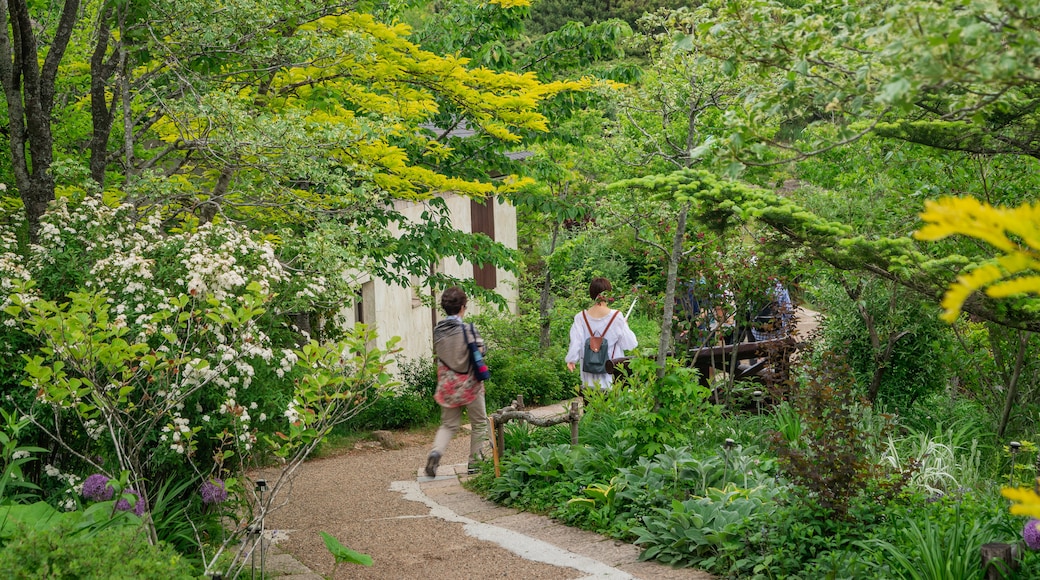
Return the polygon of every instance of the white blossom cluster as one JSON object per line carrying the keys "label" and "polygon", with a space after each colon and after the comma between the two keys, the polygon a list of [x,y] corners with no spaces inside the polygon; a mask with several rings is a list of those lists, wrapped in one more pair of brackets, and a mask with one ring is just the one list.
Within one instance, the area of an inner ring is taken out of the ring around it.
{"label": "white blossom cluster", "polygon": [[297,291],[296,296],[301,299],[315,301],[319,300],[328,288],[327,287],[325,276],[314,276],[306,279],[303,287]]}
{"label": "white blossom cluster", "polygon": [[44,473],[48,476],[60,480],[66,484],[65,496],[60,502],[60,507],[66,511],[72,511],[79,507],[74,497],[80,495],[83,481],[78,475],[71,473],[64,473],[56,467],[50,464],[44,464]]}
{"label": "white blossom cluster", "polygon": [[161,428],[160,441],[165,443],[169,441],[169,448],[175,452],[182,455],[189,451],[192,437],[194,433],[190,425],[190,420],[175,414],[171,423],[169,423]]}
{"label": "white blossom cluster", "polygon": [[[192,229],[170,231],[157,210],[143,212],[130,205],[108,205],[96,194],[77,201],[62,197],[55,201],[41,221],[38,243],[32,246],[28,259],[20,258],[13,228],[0,225],[0,307],[9,305],[15,279],[30,280],[34,273],[74,273],[69,278],[86,290],[103,294],[108,302],[111,325],[128,329],[126,341],[146,345],[161,358],[187,361],[166,374],[155,374],[147,384],[152,409],[167,415],[170,421],[159,435],[164,447],[178,454],[190,454],[192,437],[219,416],[233,411],[232,429],[239,444],[248,450],[257,440],[253,416],[266,422],[267,414],[256,412],[256,403],[241,405],[235,399],[253,384],[258,364],[269,365],[278,377],[285,377],[297,361],[290,349],[273,349],[270,338],[255,324],[235,325],[206,317],[214,302],[237,309],[250,284],[256,283],[264,296],[285,287],[300,288],[306,297],[318,299],[327,286],[322,277],[292,279],[277,258],[275,247],[256,234],[226,223],[207,223]],[[83,422],[86,434],[97,441],[106,430],[94,419]],[[184,401],[224,401],[217,409],[196,404],[187,412]],[[189,305],[182,309],[175,302],[180,296],[190,296]],[[115,394],[120,385],[113,383],[100,388]],[[15,325],[14,319],[0,313],[2,324]],[[186,322],[176,319],[186,311],[192,318]],[[206,397],[194,396],[205,389]]]}
{"label": "white blossom cluster", "polygon": [[297,406],[301,404],[295,399],[292,399],[288,404],[287,409],[284,413],[284,415],[288,420],[290,424],[297,423],[300,419],[300,415]]}
{"label": "white blossom cluster", "polygon": [[262,292],[270,292],[272,284],[283,280],[283,270],[275,255],[274,248],[269,244],[258,242],[245,233],[235,229],[212,224],[204,224],[186,238],[181,260],[186,272],[185,278],[186,282],[185,292],[192,296],[208,294],[221,301],[241,291],[250,282],[254,281],[260,284]]}
{"label": "white blossom cluster", "polygon": [[95,419],[88,419],[83,424],[87,435],[93,440],[97,441],[105,431],[105,426],[101,424]]}
{"label": "white blossom cluster", "polygon": [[279,360],[279,364],[275,371],[276,375],[280,378],[290,371],[296,363],[298,359],[297,355],[292,351],[288,349],[282,349],[281,352],[282,356]]}
{"label": "white blossom cluster", "polygon": [[[0,319],[5,326],[15,326],[16,320],[2,312],[11,304],[11,296],[14,289],[16,280],[27,281],[31,279],[31,274],[16,251],[17,247],[17,240],[13,232],[8,230],[0,230]],[[10,355],[15,353],[6,351],[11,347],[5,344],[3,354]]]}

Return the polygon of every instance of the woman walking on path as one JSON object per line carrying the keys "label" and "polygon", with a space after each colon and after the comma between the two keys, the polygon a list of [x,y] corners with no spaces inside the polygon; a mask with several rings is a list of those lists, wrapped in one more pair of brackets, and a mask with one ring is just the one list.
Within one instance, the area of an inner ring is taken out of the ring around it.
{"label": "woman walking on path", "polygon": [[475,342],[483,353],[485,345],[474,325],[463,322],[467,301],[466,293],[456,286],[444,290],[441,299],[441,305],[447,316],[434,327],[434,345],[437,358],[438,383],[434,398],[441,407],[441,424],[435,436],[433,447],[428,455],[425,470],[427,476],[434,477],[441,458],[461,424],[462,408],[466,407],[471,427],[469,470],[474,470],[481,459],[482,447],[487,438],[488,429],[483,381],[475,380],[468,343]]}
{"label": "woman walking on path", "polygon": [[[626,351],[636,348],[638,344],[635,335],[630,329],[624,315],[608,307],[605,294],[613,288],[607,278],[597,277],[591,281],[589,289],[590,298],[595,302],[591,307],[576,314],[570,332],[570,346],[565,360],[569,370],[573,372],[583,361],[586,342],[591,336],[603,337],[609,349],[608,358],[612,360],[624,356]],[[609,390],[613,380],[611,373],[590,373],[582,369],[581,378],[583,387],[597,387],[603,390]]]}

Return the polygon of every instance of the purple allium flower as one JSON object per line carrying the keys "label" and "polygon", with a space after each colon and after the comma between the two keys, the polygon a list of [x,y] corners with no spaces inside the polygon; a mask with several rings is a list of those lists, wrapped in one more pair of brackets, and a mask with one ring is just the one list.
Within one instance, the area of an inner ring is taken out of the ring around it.
{"label": "purple allium flower", "polygon": [[81,495],[86,498],[96,501],[106,501],[112,499],[115,490],[109,484],[109,478],[101,474],[92,474],[84,480],[81,491]]}
{"label": "purple allium flower", "polygon": [[128,500],[124,498],[119,499],[114,508],[119,511],[128,511],[133,509],[134,514],[139,516],[143,515],[145,508],[145,503],[141,498],[140,494],[135,489],[126,489],[123,493],[135,496],[137,500],[131,509],[131,507]]}
{"label": "purple allium flower", "polygon": [[224,481],[218,478],[212,478],[202,484],[199,491],[202,498],[203,503],[208,504],[220,503],[228,499],[228,495]]}
{"label": "purple allium flower", "polygon": [[1030,519],[1025,525],[1023,531],[1023,538],[1026,546],[1033,550],[1040,550],[1040,520],[1036,519]]}

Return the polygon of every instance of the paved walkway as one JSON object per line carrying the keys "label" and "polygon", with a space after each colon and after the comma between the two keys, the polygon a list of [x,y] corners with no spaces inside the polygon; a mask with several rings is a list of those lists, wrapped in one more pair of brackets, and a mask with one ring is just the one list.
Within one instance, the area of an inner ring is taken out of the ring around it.
{"label": "paved walkway", "polygon": [[[385,495],[380,499],[389,517],[338,523],[350,528],[368,529],[362,536],[371,536],[376,528],[395,527],[390,536],[398,551],[385,555],[372,554],[376,548],[360,545],[348,535],[345,544],[372,555],[384,567],[382,571],[354,566],[343,566],[330,570],[320,561],[324,558],[305,554],[301,541],[315,530],[326,529],[341,539],[346,532],[337,533],[328,513],[311,513],[304,524],[299,516],[272,519],[273,527],[288,525],[296,529],[275,529],[273,543],[264,559],[267,575],[282,580],[321,580],[325,578],[408,578],[417,576],[414,570],[430,566],[422,576],[441,579],[485,579],[490,576],[514,578],[644,580],[712,580],[712,575],[690,569],[674,569],[658,563],[638,561],[641,548],[597,534],[559,524],[550,518],[496,505],[465,489],[461,484],[467,477],[465,463],[442,464],[434,478],[424,476],[421,465],[425,446],[408,453],[415,465],[414,478],[384,482],[382,492],[393,491],[398,500],[393,500]],[[409,532],[408,526],[438,530],[435,534],[458,546],[480,564],[441,567],[443,557],[426,547],[418,529]],[[445,459],[458,461],[468,446],[468,433],[463,430],[453,442]],[[315,461],[307,465],[323,473],[352,460],[347,456]],[[369,454],[373,461],[399,461],[399,451]],[[541,416],[561,412],[566,403],[532,410]],[[294,486],[294,496],[305,486],[310,489],[305,472]],[[402,558],[402,563],[388,564],[387,558]],[[299,500],[291,498],[287,507],[291,509]],[[413,506],[401,508],[398,499]],[[414,551],[407,559],[401,552]],[[311,561],[311,567],[300,561]]]}

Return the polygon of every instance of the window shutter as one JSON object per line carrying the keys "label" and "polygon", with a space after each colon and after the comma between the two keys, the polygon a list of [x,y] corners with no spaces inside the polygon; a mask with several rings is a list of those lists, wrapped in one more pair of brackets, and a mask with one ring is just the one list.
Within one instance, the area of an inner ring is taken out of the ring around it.
{"label": "window shutter", "polygon": [[[494,200],[489,198],[484,200],[483,204],[471,198],[471,233],[482,233],[495,240],[495,229]],[[475,282],[482,287],[491,290],[497,288],[497,269],[492,265],[481,265],[473,263],[474,270],[473,277]]]}

